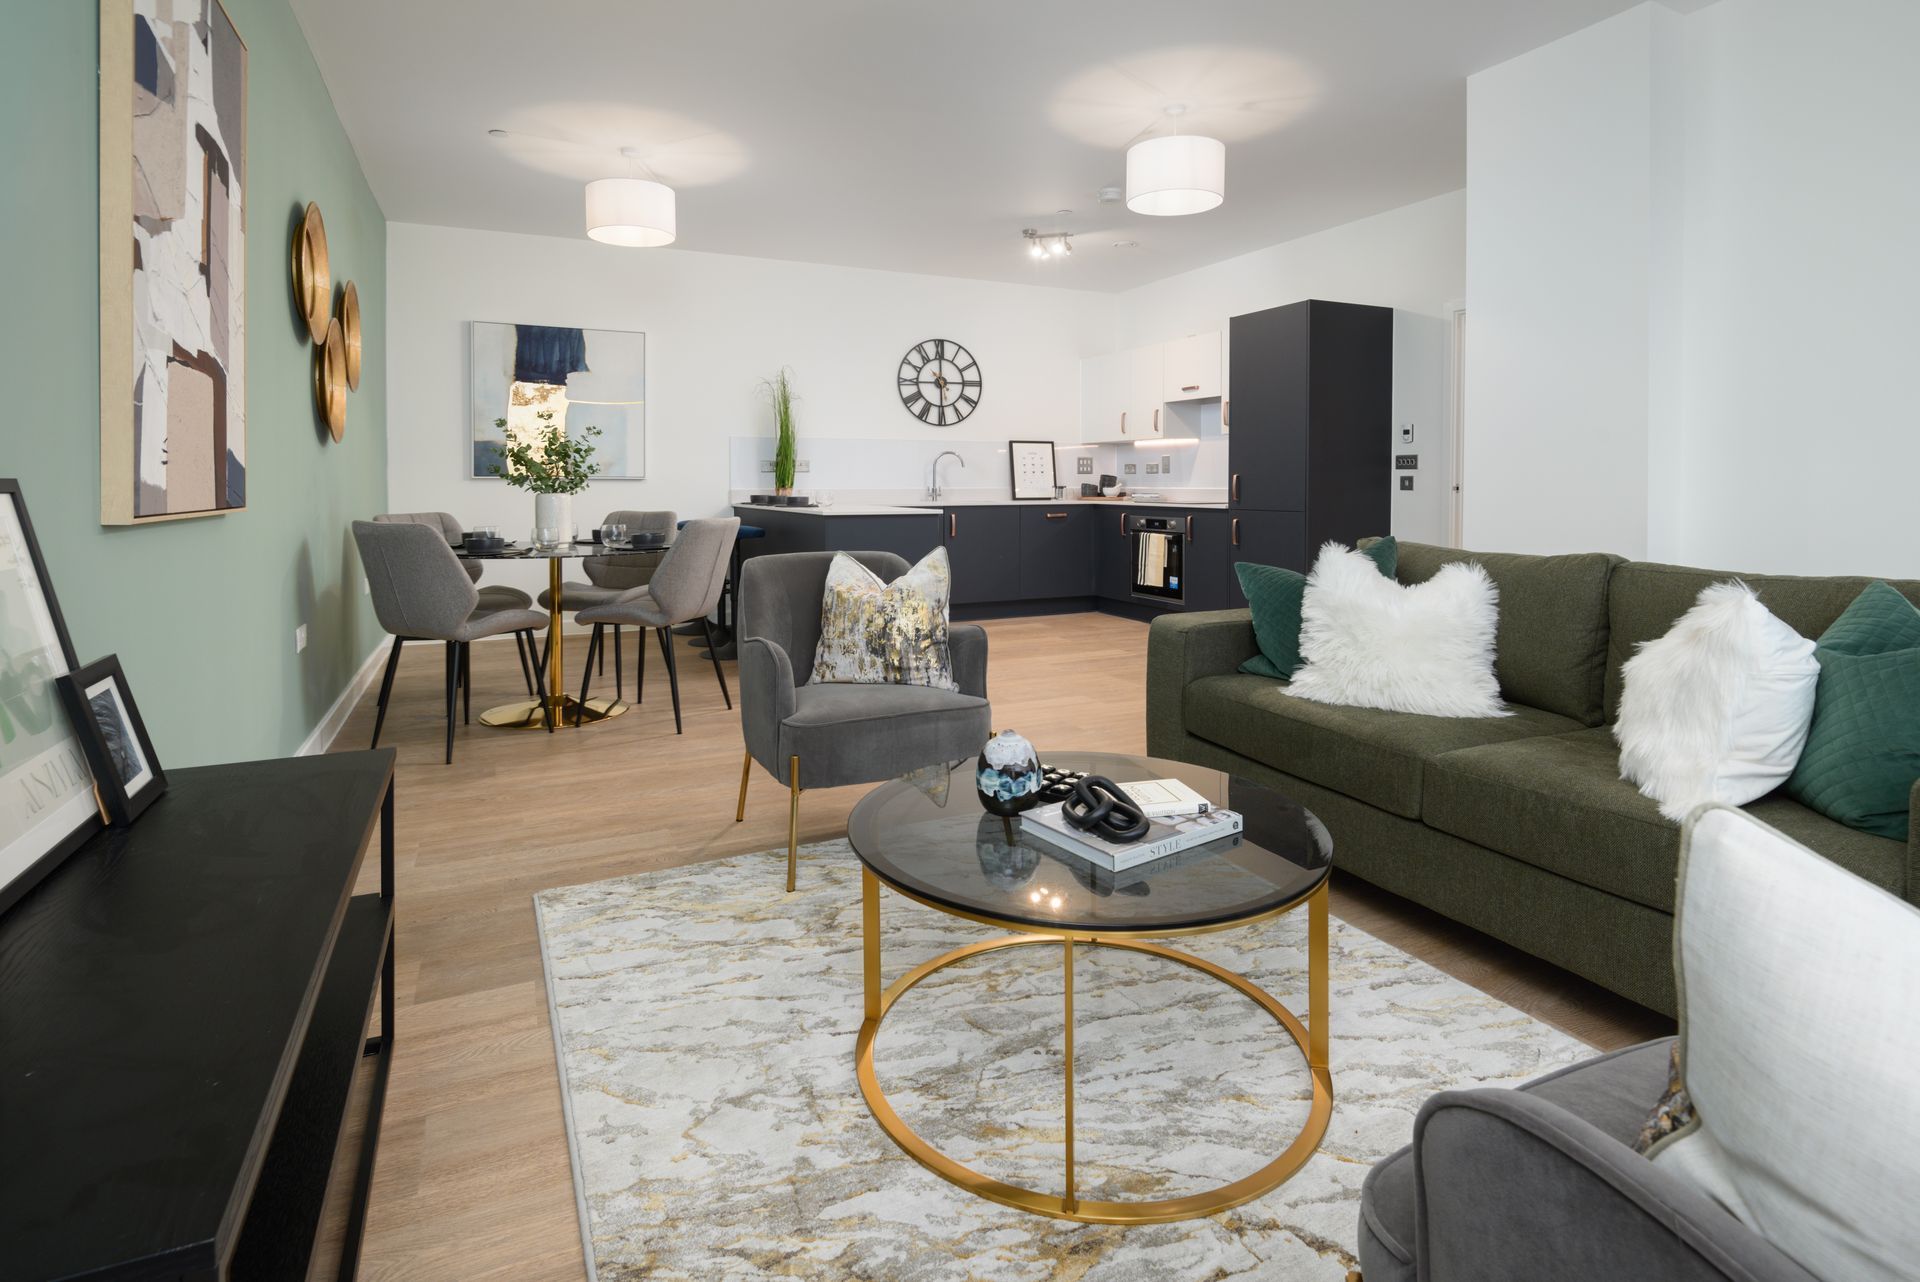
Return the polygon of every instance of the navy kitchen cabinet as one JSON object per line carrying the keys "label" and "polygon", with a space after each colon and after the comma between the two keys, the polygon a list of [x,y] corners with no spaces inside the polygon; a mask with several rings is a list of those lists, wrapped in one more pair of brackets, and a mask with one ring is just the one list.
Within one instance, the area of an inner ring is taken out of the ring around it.
{"label": "navy kitchen cabinet", "polygon": [[1230,514],[1221,511],[1202,510],[1187,513],[1187,537],[1183,551],[1185,580],[1185,608],[1189,610],[1214,610],[1228,608],[1232,601],[1228,582],[1233,579]]}
{"label": "navy kitchen cabinet", "polygon": [[1291,569],[1303,573],[1309,570],[1305,515],[1297,512],[1267,512],[1239,509],[1228,514],[1228,606],[1239,607],[1248,604],[1232,568],[1233,563],[1242,561]]}
{"label": "navy kitchen cabinet", "polygon": [[975,604],[1013,600],[1018,596],[1022,575],[1021,510],[1011,507],[971,506],[945,509],[941,515],[942,530],[952,573],[952,603]]}
{"label": "navy kitchen cabinet", "polygon": [[1121,603],[1133,601],[1132,588],[1135,567],[1130,539],[1125,528],[1125,519],[1130,509],[1119,505],[1089,505],[1093,519],[1092,537],[1094,569],[1094,595],[1101,600]]}
{"label": "navy kitchen cabinet", "polygon": [[1027,600],[1084,597],[1093,595],[1095,578],[1093,538],[1097,517],[1104,514],[1099,508],[1073,503],[1015,509],[1007,514],[1019,517],[1018,596]]}

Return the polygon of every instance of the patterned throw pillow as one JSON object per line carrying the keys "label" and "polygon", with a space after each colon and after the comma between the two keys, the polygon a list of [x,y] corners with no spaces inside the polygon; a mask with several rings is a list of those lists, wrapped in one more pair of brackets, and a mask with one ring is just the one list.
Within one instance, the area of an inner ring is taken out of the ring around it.
{"label": "patterned throw pillow", "polygon": [[892,584],[885,583],[850,555],[836,554],[829,568],[822,605],[821,630],[811,679],[817,683],[900,684],[957,691],[948,639],[951,574],[944,546],[936,548]]}

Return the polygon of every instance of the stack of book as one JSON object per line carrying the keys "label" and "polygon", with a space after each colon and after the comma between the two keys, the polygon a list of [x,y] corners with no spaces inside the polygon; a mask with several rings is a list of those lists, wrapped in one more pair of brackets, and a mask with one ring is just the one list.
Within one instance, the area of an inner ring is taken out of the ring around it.
{"label": "stack of book", "polygon": [[1112,872],[1127,870],[1205,843],[1237,836],[1244,826],[1239,812],[1215,807],[1181,781],[1168,779],[1124,783],[1120,786],[1151,821],[1147,835],[1128,843],[1113,843],[1074,826],[1062,813],[1062,802],[1035,807],[1022,816],[1023,830],[1053,846]]}

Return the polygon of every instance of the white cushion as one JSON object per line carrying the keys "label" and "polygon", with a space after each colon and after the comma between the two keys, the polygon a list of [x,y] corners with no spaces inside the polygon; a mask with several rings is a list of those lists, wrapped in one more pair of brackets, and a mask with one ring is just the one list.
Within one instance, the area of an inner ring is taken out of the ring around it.
{"label": "white cushion", "polygon": [[1683,840],[1676,928],[1681,1068],[1697,1119],[1651,1151],[1656,1164],[1691,1181],[1818,1278],[1831,1282],[1888,1282],[1912,1278],[1920,1253],[1920,1084],[1920,911],[1839,867],[1740,811],[1712,806],[1694,817]]}
{"label": "white cushion", "polygon": [[1498,592],[1482,567],[1471,563],[1450,563],[1423,584],[1404,586],[1384,575],[1369,557],[1331,542],[1323,546],[1304,590],[1300,644],[1303,665],[1292,677],[1288,693],[1311,701],[1451,717],[1509,716],[1501,704],[1493,668]]}
{"label": "white cushion", "polygon": [[1808,738],[1819,671],[1814,644],[1769,612],[1745,584],[1729,582],[1709,586],[1666,635],[1643,644],[1623,668],[1623,690],[1614,734],[1621,747],[1621,777],[1636,783],[1643,794],[1661,803],[1661,813],[1677,822],[1703,802],[1744,805],[1786,782]]}

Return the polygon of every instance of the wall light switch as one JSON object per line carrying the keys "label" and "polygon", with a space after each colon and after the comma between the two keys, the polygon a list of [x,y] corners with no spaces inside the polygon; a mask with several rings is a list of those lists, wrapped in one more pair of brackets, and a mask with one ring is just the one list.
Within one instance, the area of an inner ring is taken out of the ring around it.
{"label": "wall light switch", "polygon": [[1401,424],[1399,440],[1402,444],[1411,445],[1414,441],[1414,423]]}
{"label": "wall light switch", "polygon": [[1085,456],[1076,458],[1076,475],[1092,475],[1094,471],[1093,458]]}
{"label": "wall light switch", "polygon": [[1170,474],[1172,470],[1172,456],[1166,455],[1162,455],[1160,463],[1160,469],[1162,473]]}
{"label": "wall light switch", "polygon": [[774,461],[770,459],[762,459],[760,463],[759,471],[764,474],[772,474],[775,469]]}
{"label": "wall light switch", "polygon": [[810,464],[809,460],[803,459],[797,459],[795,466],[797,472],[803,473],[810,472]]}
{"label": "wall light switch", "polygon": [[1395,458],[1395,469],[1403,471],[1418,470],[1418,454],[1397,454]]}
{"label": "wall light switch", "polygon": [[1412,491],[1414,488],[1414,478],[1409,475],[1404,475],[1399,478],[1399,488],[1403,491]]}
{"label": "wall light switch", "polygon": [[296,654],[303,652],[307,646],[308,640],[308,626],[302,623],[294,630],[294,641]]}

